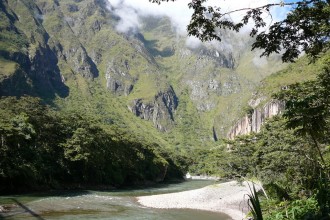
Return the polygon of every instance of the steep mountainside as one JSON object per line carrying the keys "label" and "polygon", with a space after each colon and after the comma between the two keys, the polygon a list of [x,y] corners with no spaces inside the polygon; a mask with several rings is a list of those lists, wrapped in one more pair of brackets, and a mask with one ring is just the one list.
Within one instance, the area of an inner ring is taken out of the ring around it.
{"label": "steep mountainside", "polygon": [[329,53],[325,53],[315,62],[311,64],[311,60],[305,56],[301,58],[295,63],[291,64],[286,68],[265,78],[256,89],[255,92],[245,108],[247,111],[246,115],[237,121],[231,128],[227,134],[227,138],[234,139],[235,136],[249,134],[252,132],[259,132],[262,125],[265,121],[275,115],[277,115],[283,112],[285,108],[285,103],[275,99],[274,95],[282,90],[286,90],[289,85],[315,79],[321,69],[330,57]]}
{"label": "steep mountainside", "polygon": [[277,57],[259,59],[258,53],[250,51],[248,36],[234,34],[230,32],[223,33],[225,41],[221,43],[214,42],[202,44],[192,48],[186,45],[185,38],[176,34],[167,18],[152,17],[143,19],[140,30],[136,32],[121,34],[116,31],[115,26],[120,19],[109,8],[106,0],[2,0],[0,4],[1,11],[0,28],[0,96],[14,95],[18,96],[27,95],[39,96],[49,103],[64,111],[76,110],[100,117],[108,125],[115,125],[137,137],[151,139],[165,146],[170,146],[180,150],[195,147],[213,146],[215,141],[226,135],[230,127],[244,112],[242,108],[251,97],[260,80],[283,67]]}

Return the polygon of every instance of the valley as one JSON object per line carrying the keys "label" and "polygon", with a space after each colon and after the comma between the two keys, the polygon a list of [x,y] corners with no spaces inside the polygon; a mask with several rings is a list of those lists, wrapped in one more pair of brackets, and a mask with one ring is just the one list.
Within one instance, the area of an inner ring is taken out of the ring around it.
{"label": "valley", "polygon": [[299,206],[303,210],[298,216],[329,217],[330,198],[328,189],[330,152],[329,147],[329,52],[325,50],[316,58],[303,54],[292,63],[282,63],[283,50],[263,57],[261,49],[250,50],[258,37],[251,37],[247,31],[235,32],[228,29],[219,29],[217,33],[221,35],[221,41],[202,42],[182,31],[172,17],[153,11],[142,13],[140,7],[135,8],[124,1],[98,0],[1,0],[0,8],[0,194],[9,194],[55,190],[105,190],[129,187],[144,187],[175,181],[184,181],[185,174],[216,176],[224,180],[259,180],[270,194],[271,200],[262,198],[262,206],[269,220]]}

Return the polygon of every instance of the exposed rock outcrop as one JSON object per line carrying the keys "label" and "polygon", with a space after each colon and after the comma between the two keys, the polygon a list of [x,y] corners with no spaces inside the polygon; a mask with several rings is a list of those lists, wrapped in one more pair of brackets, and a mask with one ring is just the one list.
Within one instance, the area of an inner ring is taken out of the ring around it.
{"label": "exposed rock outcrop", "polygon": [[142,119],[152,121],[155,127],[160,131],[166,132],[170,130],[173,124],[174,120],[174,113],[176,109],[178,104],[178,100],[176,95],[172,87],[169,87],[167,91],[163,92],[159,92],[154,98],[154,102],[144,103],[142,99],[137,99],[133,100],[131,105],[128,107],[131,112]]}
{"label": "exposed rock outcrop", "polygon": [[232,94],[236,94],[241,91],[241,87],[235,74],[233,74],[222,81],[212,78],[208,80],[199,80],[201,79],[193,80],[187,80],[185,83],[189,86],[191,90],[190,99],[195,103],[198,110],[203,112],[213,110],[217,105],[216,98],[211,98],[215,96],[217,97],[222,96],[228,96]]}
{"label": "exposed rock outcrop", "polygon": [[106,76],[106,83],[107,89],[113,93],[120,95],[124,95],[126,96],[130,94],[133,89],[134,84],[136,80],[129,74],[129,63],[126,59],[125,61],[123,61],[124,68],[120,68],[120,66],[118,65],[110,64],[107,69]]}
{"label": "exposed rock outcrop", "polygon": [[215,49],[205,48],[204,50],[204,48],[199,51],[199,59],[202,59],[215,61],[216,64],[221,67],[226,67],[232,69],[235,67],[236,63],[235,59],[232,53],[231,52],[219,51]]}
{"label": "exposed rock outcrop", "polygon": [[265,120],[279,114],[283,111],[285,107],[285,103],[281,101],[277,100],[272,100],[264,105],[262,108],[259,108],[253,109],[252,113],[241,118],[230,130],[227,135],[227,138],[232,139],[239,135],[244,135],[248,134],[252,132],[259,132],[261,127]]}
{"label": "exposed rock outcrop", "polygon": [[91,58],[88,55],[85,48],[81,45],[78,43],[74,42],[75,45],[73,45],[69,48],[64,50],[63,53],[67,62],[70,63],[73,68],[75,72],[80,74],[85,78],[94,79],[92,78],[98,77],[99,72],[95,64]]}

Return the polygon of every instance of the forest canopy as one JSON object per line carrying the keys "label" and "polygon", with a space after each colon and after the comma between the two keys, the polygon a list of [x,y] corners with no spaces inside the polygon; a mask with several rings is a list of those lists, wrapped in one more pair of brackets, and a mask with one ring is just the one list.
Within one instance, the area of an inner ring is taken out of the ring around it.
{"label": "forest canopy", "polygon": [[161,151],[157,143],[149,143],[145,140],[139,141],[115,127],[106,127],[95,117],[74,111],[66,112],[55,111],[50,106],[44,105],[39,98],[25,96],[20,98],[12,97],[1,97],[0,103],[0,149],[0,193],[6,193],[24,190],[39,189],[44,187],[59,188],[104,185],[108,187],[139,184],[149,181],[158,182],[170,177],[180,178],[183,174],[170,158],[169,153]]}

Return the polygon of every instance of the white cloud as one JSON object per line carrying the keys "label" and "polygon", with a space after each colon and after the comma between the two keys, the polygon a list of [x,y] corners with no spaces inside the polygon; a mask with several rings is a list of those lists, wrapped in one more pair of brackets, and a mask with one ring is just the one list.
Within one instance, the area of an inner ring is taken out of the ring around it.
{"label": "white cloud", "polygon": [[112,1],[108,0],[108,1],[113,7],[117,7],[124,1],[122,0],[110,0]]}
{"label": "white cloud", "polygon": [[114,9],[114,13],[121,18],[120,19],[120,20],[116,27],[117,31],[124,33],[125,33],[132,30],[133,31],[134,31],[140,27],[140,18],[139,20],[140,15],[132,8],[128,7],[124,7],[119,9]]}
{"label": "white cloud", "polygon": [[[153,3],[151,3],[147,0],[108,0],[114,13],[120,17],[121,21],[116,28],[119,30],[124,30],[128,27],[133,28],[133,20],[135,24],[139,23],[137,17],[150,16],[157,16],[155,17],[165,16],[169,17],[173,26],[177,32],[181,35],[186,35],[186,27],[189,22],[192,12],[193,11],[189,10],[187,5],[190,0],[180,0],[176,2],[172,2],[164,3],[160,5]],[[124,28],[119,27],[123,24]],[[131,8],[130,12],[126,11]]]}
{"label": "white cloud", "polygon": [[189,36],[188,38],[187,36],[186,42],[186,46],[191,49],[195,49],[199,47],[201,45],[201,41],[197,38],[193,36]]}
{"label": "white cloud", "polygon": [[[173,27],[174,27],[178,34],[182,35],[186,35],[186,27],[189,23],[192,12],[188,7],[188,3],[192,0],[178,0],[174,2],[164,2],[159,5],[154,3],[150,3],[149,0],[108,0],[114,13],[119,16],[121,20],[118,24],[117,30],[123,32],[140,27],[139,26],[139,17],[144,16],[166,16],[170,18]],[[208,0],[207,4],[211,6],[216,6],[221,7],[222,11],[226,12],[241,8],[255,7],[271,3],[278,3],[281,1],[279,0]],[[272,11],[273,15],[272,20],[278,20],[284,16],[287,12],[286,8],[279,8]],[[236,21],[240,20],[244,14],[244,12],[238,12],[231,15],[231,18]],[[271,17],[267,18],[270,22]]]}
{"label": "white cloud", "polygon": [[259,68],[266,66],[268,62],[266,57],[260,57],[260,55],[255,55],[252,61],[253,63],[256,67],[261,67]]}

